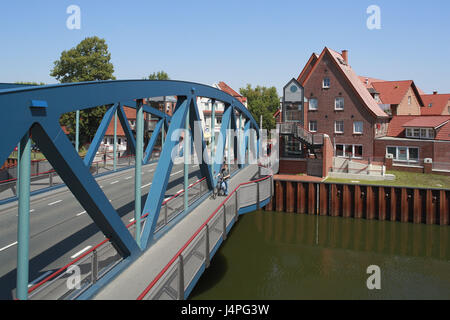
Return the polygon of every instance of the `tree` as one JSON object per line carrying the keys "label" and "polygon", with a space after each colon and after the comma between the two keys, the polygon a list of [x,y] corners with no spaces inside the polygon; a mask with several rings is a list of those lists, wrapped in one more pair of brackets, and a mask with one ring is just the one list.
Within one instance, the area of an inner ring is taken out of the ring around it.
{"label": "tree", "polygon": [[[51,76],[56,78],[60,83],[68,83],[89,81],[110,80],[115,80],[114,74],[114,67],[111,61],[111,55],[108,51],[108,47],[105,40],[95,36],[87,38],[82,41],[75,47],[67,51],[63,51],[59,60],[54,62],[54,67],[50,74]],[[80,138],[81,142],[84,143],[92,140],[103,117],[106,111],[106,106],[98,107],[80,111],[80,131],[84,133]],[[60,120],[61,125],[65,125],[72,136],[75,134],[75,112],[63,114]]]}
{"label": "tree", "polygon": [[152,73],[148,78],[148,80],[170,80],[170,78],[167,73],[163,71],[158,71],[160,72],[155,73],[157,72]]}
{"label": "tree", "polygon": [[258,86],[253,89],[249,83],[246,88],[240,88],[240,94],[248,99],[248,108],[250,112],[259,125],[261,114],[263,117],[263,128],[267,130],[275,129],[276,124],[275,119],[273,115],[278,110],[280,101],[279,102],[279,97],[275,87],[270,87],[270,88]]}

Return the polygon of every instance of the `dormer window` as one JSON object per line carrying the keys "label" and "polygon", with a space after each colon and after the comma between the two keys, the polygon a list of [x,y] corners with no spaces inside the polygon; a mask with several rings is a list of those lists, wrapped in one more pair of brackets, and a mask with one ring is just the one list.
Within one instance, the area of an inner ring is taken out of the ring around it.
{"label": "dormer window", "polygon": [[323,80],[323,88],[330,88],[330,79],[327,77],[326,76]]}
{"label": "dormer window", "polygon": [[430,128],[407,128],[406,131],[406,138],[423,139],[434,139],[435,137],[434,129]]}

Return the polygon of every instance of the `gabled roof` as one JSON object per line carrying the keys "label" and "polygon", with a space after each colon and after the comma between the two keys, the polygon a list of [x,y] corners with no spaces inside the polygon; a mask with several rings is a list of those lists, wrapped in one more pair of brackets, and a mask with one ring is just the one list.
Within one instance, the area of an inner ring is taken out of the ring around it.
{"label": "gabled roof", "polygon": [[450,141],[450,120],[449,122],[444,125],[444,126],[439,129],[436,135],[435,139],[438,140],[445,140]]}
{"label": "gabled roof", "polygon": [[218,83],[218,85],[219,89],[227,93],[237,99],[243,104],[247,102],[247,98],[242,96],[225,83],[225,82],[222,81]]}
{"label": "gabled roof", "polygon": [[320,56],[315,53],[313,53],[304,67],[297,80],[302,86],[305,80],[309,75],[309,74],[316,63],[318,61],[319,57]]}
{"label": "gabled roof", "polygon": [[390,105],[400,104],[403,99],[407,93],[407,92],[411,86],[418,100],[420,105],[423,106],[423,102],[419,92],[417,88],[412,80],[407,80],[405,81],[394,81],[376,82],[372,82],[373,88],[380,94],[380,98],[383,104],[392,104]]}
{"label": "gabled roof", "polygon": [[400,116],[393,116],[389,123],[388,127],[387,136],[392,137],[404,137],[405,135],[404,136],[405,129],[404,124],[418,117],[416,116],[404,115]]}
{"label": "gabled roof", "polygon": [[445,107],[449,104],[450,98],[450,94],[431,94],[427,95],[423,95],[421,96],[424,103],[424,105],[421,109],[421,114],[424,115],[441,115],[445,111]]}
{"label": "gabled roof", "polygon": [[450,121],[450,116],[416,116],[416,117],[409,121],[403,124],[403,127],[410,127],[431,128],[436,129],[443,126],[444,125],[448,122]]}
{"label": "gabled roof", "polygon": [[372,88],[373,88],[372,84],[375,82],[385,82],[385,80],[382,80],[374,78],[362,76],[359,76],[359,78],[363,84],[367,89]]}
{"label": "gabled roof", "polygon": [[381,109],[377,103],[370,94],[359,78],[353,70],[344,60],[341,54],[335,51],[325,47],[318,59],[306,78],[302,85],[305,86],[314,70],[316,69],[320,62],[327,53],[332,59],[331,59],[344,76],[348,83],[362,103],[368,110],[373,116],[384,118],[388,118],[388,115]]}

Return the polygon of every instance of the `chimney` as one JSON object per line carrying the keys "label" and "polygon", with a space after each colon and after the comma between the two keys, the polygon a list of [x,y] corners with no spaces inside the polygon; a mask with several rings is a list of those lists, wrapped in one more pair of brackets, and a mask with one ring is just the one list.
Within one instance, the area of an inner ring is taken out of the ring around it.
{"label": "chimney", "polygon": [[438,93],[438,91],[433,91],[433,95],[437,95]]}
{"label": "chimney", "polygon": [[342,50],[342,55],[343,59],[347,65],[348,63],[348,50]]}

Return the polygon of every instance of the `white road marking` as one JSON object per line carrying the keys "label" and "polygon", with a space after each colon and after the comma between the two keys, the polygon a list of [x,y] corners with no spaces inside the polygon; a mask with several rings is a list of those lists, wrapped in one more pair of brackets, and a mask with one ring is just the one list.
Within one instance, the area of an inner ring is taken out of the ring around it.
{"label": "white road marking", "polygon": [[128,221],[130,222],[134,222],[135,220],[135,218],[133,218]]}
{"label": "white road marking", "polygon": [[31,212],[29,213],[32,213],[36,210],[33,209],[29,211]]}
{"label": "white road marking", "polygon": [[71,259],[75,259],[76,258],[91,248],[93,247],[91,246],[87,246],[87,247],[73,255],[72,257],[71,255]]}
{"label": "white road marking", "polygon": [[183,170],[181,170],[172,174],[170,175],[173,176],[183,172]]}
{"label": "white road marking", "polygon": [[119,182],[120,181],[115,181],[110,183],[112,184],[110,185],[113,185]]}
{"label": "white road marking", "polygon": [[148,183],[150,184],[147,184],[141,187],[142,188],[144,188],[149,186],[153,183]]}
{"label": "white road marking", "polygon": [[150,173],[154,171],[154,169],[150,170],[146,171],[149,173]]}
{"label": "white road marking", "polygon": [[8,249],[9,248],[18,244],[17,240],[16,242],[13,243],[7,246],[5,246],[5,247],[0,249],[0,253],[1,252]]}
{"label": "white road marking", "polygon": [[132,176],[128,176],[130,177],[125,178],[125,180],[128,180],[132,178]]}
{"label": "white road marking", "polygon": [[88,212],[84,211],[82,212],[77,214],[76,216],[80,216]]}
{"label": "white road marking", "polygon": [[59,203],[63,201],[62,200],[58,200],[58,201],[53,202],[47,205],[50,206],[51,206]]}

